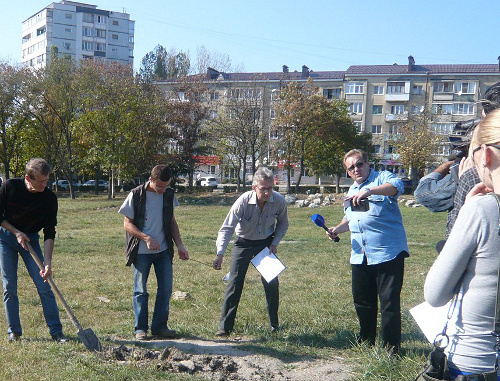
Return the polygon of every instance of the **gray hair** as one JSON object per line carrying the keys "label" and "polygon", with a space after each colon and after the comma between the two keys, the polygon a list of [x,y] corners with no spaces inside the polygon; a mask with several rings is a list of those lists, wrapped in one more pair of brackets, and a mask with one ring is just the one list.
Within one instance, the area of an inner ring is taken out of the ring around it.
{"label": "gray hair", "polygon": [[272,170],[266,167],[259,167],[255,173],[254,172],[253,178],[252,185],[256,186],[260,180],[271,180],[271,182],[274,182],[274,176]]}

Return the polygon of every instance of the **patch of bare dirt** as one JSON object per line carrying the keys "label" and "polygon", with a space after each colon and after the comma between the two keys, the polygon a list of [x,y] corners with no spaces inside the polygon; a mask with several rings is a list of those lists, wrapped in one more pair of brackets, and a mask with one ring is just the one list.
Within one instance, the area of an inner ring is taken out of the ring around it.
{"label": "patch of bare dirt", "polygon": [[151,340],[143,342],[127,341],[112,337],[111,341],[114,345],[104,347],[101,355],[105,360],[123,364],[133,363],[139,366],[149,365],[153,364],[159,371],[190,374],[200,376],[210,380],[233,380],[248,381],[265,380],[282,381],[347,380],[351,374],[345,360],[339,357],[326,360],[309,357],[304,357],[298,361],[286,362],[271,356],[256,354],[240,349],[241,343],[245,343],[244,339],[238,337],[239,341],[229,340],[216,341],[193,339],[163,340]]}

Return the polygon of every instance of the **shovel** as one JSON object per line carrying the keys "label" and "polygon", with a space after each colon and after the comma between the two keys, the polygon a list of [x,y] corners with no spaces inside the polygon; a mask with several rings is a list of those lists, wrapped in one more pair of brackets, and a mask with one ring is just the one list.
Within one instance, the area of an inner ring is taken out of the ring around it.
{"label": "shovel", "polygon": [[[61,293],[54,282],[51,276],[45,278],[50,285],[54,293],[63,306],[75,327],[77,328],[77,333],[79,338],[88,350],[93,351],[102,351],[102,348],[98,338],[95,334],[90,328],[86,329],[83,329],[63,297]],[[29,242],[26,242],[29,252],[35,261],[38,266],[40,270],[44,270],[43,264],[33,249]]]}

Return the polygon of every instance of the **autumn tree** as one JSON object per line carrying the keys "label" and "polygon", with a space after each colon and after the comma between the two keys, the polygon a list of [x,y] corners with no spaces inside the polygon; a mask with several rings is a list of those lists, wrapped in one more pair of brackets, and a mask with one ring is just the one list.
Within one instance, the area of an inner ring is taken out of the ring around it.
{"label": "autumn tree", "polygon": [[435,162],[435,156],[439,143],[438,136],[429,129],[430,123],[431,115],[428,109],[419,108],[417,111],[410,112],[406,121],[401,122],[395,126],[395,132],[391,137],[393,146],[399,157],[398,160],[408,170],[410,178],[415,182],[419,174],[428,166]]}
{"label": "autumn tree", "polygon": [[[228,89],[228,99],[223,112],[211,121],[210,127],[212,140],[213,140],[222,156],[227,157],[234,165],[238,170],[242,169],[243,189],[245,189],[245,181],[247,173],[247,167],[250,163],[252,173],[255,173],[258,162],[262,162],[267,150],[268,136],[268,131],[264,123],[264,119],[262,101],[263,96],[262,89],[255,83],[247,87]],[[238,175],[238,190],[240,180]]]}
{"label": "autumn tree", "polygon": [[2,90],[0,93],[0,160],[4,167],[6,179],[9,179],[12,172],[10,166],[16,156],[20,155],[22,151],[22,138],[30,124],[29,114],[26,100],[29,95],[27,89],[27,85],[31,80],[31,73],[28,69],[13,65],[6,62],[0,62],[0,87]]}
{"label": "autumn tree", "polygon": [[75,127],[74,122],[79,112],[79,92],[74,82],[77,67],[74,61],[68,56],[59,56],[56,47],[51,47],[51,60],[46,67],[35,72],[29,88],[31,95],[29,99],[29,116],[34,120],[33,133],[28,137],[36,147],[36,140],[43,152],[41,156],[45,157],[56,173],[60,173],[68,180],[72,198],[75,198],[74,190],[71,181],[78,165],[77,161],[78,157],[75,152],[74,139]]}
{"label": "autumn tree", "polygon": [[166,93],[166,101],[167,115],[166,122],[170,127],[170,131],[172,135],[172,144],[167,147],[168,150],[165,154],[166,158],[171,155],[179,160],[176,165],[181,168],[180,172],[188,175],[188,185],[190,193],[193,188],[193,182],[194,172],[199,162],[198,157],[209,153],[212,149],[207,143],[208,138],[205,123],[208,118],[209,113],[209,109],[205,102],[208,90],[202,79],[198,77],[184,77],[178,81],[171,91]]}

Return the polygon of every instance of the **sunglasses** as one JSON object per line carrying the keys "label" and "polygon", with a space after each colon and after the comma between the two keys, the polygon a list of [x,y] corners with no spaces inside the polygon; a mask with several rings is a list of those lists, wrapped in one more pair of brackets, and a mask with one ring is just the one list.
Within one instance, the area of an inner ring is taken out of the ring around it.
{"label": "sunglasses", "polygon": [[362,167],[365,163],[363,162],[358,162],[353,165],[347,168],[347,171],[350,172],[354,171],[356,167],[357,169],[358,167],[358,169]]}

